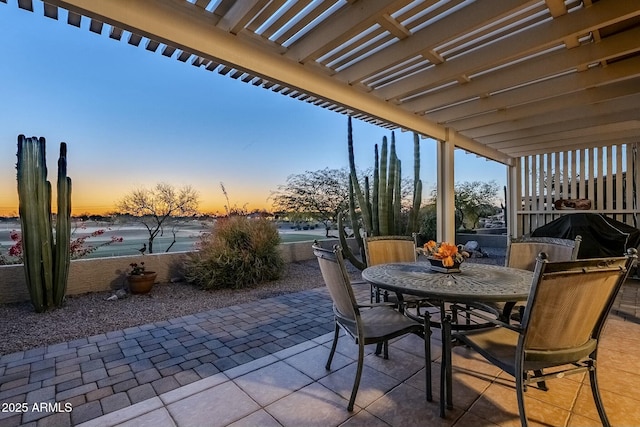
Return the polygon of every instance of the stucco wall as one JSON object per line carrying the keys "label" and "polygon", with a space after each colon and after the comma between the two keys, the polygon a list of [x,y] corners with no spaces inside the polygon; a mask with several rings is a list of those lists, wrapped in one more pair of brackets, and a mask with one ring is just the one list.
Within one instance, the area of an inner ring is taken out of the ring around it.
{"label": "stucco wall", "polygon": [[[146,269],[157,271],[157,282],[167,282],[180,277],[180,266],[187,253],[170,253],[152,254],[141,256],[128,256],[75,260],[71,262],[68,285],[67,295],[72,295],[118,289],[125,285],[126,275],[130,263],[144,261]],[[7,303],[25,301],[29,300],[28,290],[25,282],[23,265],[10,265],[8,266],[0,266],[0,303]],[[312,242],[282,243],[279,248],[286,263],[313,259],[314,257],[311,247]],[[321,245],[329,247],[338,242],[334,240],[324,240]]]}
{"label": "stucco wall", "polygon": [[[146,269],[158,272],[157,281],[165,283],[178,274],[178,267],[186,253],[165,253],[140,256],[129,256],[74,260],[71,262],[67,287],[67,295],[72,295],[120,288],[124,286],[128,269],[130,263],[144,261]],[[30,300],[24,276],[24,270],[22,265],[12,265],[10,266],[0,266],[0,302],[4,303]]]}

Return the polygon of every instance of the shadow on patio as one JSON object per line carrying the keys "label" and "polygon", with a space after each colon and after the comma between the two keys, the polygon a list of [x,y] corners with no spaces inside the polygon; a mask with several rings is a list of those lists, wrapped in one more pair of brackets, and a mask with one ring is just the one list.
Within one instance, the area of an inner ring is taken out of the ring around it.
{"label": "shadow on patio", "polygon": [[[366,356],[365,370],[353,413],[346,412],[346,407],[355,371],[356,346],[347,339],[341,339],[331,372],[325,372],[324,365],[329,350],[331,333],[194,383],[89,422],[82,426],[140,425],[215,426],[340,426],[388,426],[419,425],[466,426],[519,425],[513,380],[473,352],[461,347],[454,348],[454,410],[448,411],[446,420],[438,417],[438,384],[434,381],[434,403],[424,401],[424,375],[420,339],[414,335],[399,339],[392,344],[390,359],[385,360],[370,353]],[[601,347],[600,386],[612,425],[640,425],[640,394],[635,386],[638,382],[640,330],[635,313],[627,313],[628,320],[614,313],[609,320]],[[579,375],[550,382],[550,391],[544,392],[530,387],[526,399],[531,424],[561,426],[599,426],[599,419],[591,397],[587,376]],[[631,310],[630,302],[636,299],[638,284],[631,282],[626,285],[616,309],[617,313]],[[440,344],[437,331],[433,337],[434,379],[439,377]]]}

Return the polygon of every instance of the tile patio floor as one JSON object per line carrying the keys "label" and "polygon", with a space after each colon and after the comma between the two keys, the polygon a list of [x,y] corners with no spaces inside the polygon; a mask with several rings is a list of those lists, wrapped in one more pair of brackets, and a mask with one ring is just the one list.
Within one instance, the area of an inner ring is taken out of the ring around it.
{"label": "tile patio floor", "polygon": [[[347,338],[342,337],[330,373],[324,370],[331,340],[332,320],[330,301],[324,287],[314,290],[271,298],[255,303],[221,309],[0,357],[0,426],[220,426],[412,426],[416,425],[469,426],[520,425],[512,379],[463,347],[454,349],[454,407],[443,420],[438,417],[438,387],[440,351],[439,330],[432,336],[434,402],[425,402],[422,342],[412,335],[392,342],[389,361],[373,355],[370,348],[353,414],[345,411],[355,372],[356,346]],[[600,351],[600,386],[611,423],[616,426],[640,426],[640,291],[640,281],[630,279],[622,290],[607,325]],[[586,377],[572,376],[550,382],[549,393],[530,388],[525,397],[531,425],[568,426],[600,426]],[[71,412],[33,412],[34,402],[71,403]],[[369,286],[357,285],[357,294],[365,300]],[[12,404],[25,404],[30,410],[20,414]]]}

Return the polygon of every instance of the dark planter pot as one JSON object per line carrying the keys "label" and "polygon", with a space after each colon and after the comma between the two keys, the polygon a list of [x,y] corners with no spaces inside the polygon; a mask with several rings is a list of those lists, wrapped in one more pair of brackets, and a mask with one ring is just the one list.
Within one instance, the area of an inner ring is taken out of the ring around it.
{"label": "dark planter pot", "polygon": [[132,294],[145,294],[150,292],[154,284],[158,273],[151,271],[147,271],[142,274],[138,275],[128,275],[127,277],[129,285],[129,289]]}
{"label": "dark planter pot", "polygon": [[441,259],[431,258],[433,257],[427,257],[429,262],[431,265],[431,270],[444,273],[455,273],[460,272],[460,262],[454,262],[454,265],[450,267],[445,267],[443,264]]}

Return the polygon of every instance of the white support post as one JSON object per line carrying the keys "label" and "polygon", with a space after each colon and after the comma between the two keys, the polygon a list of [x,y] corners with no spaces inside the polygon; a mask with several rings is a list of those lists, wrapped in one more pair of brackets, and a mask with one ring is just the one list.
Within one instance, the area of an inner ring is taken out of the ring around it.
{"label": "white support post", "polygon": [[454,155],[455,145],[449,138],[449,131],[447,128],[446,139],[437,143],[437,199],[436,203],[437,209],[437,240],[441,242],[443,241],[455,243],[455,207],[454,184]]}
{"label": "white support post", "polygon": [[523,233],[522,226],[518,216],[517,212],[522,209],[522,184],[521,180],[522,172],[522,158],[515,158],[515,165],[508,165],[507,174],[507,187],[506,196],[507,200],[505,200],[506,208],[505,217],[507,221],[507,235],[513,238],[519,237]]}

